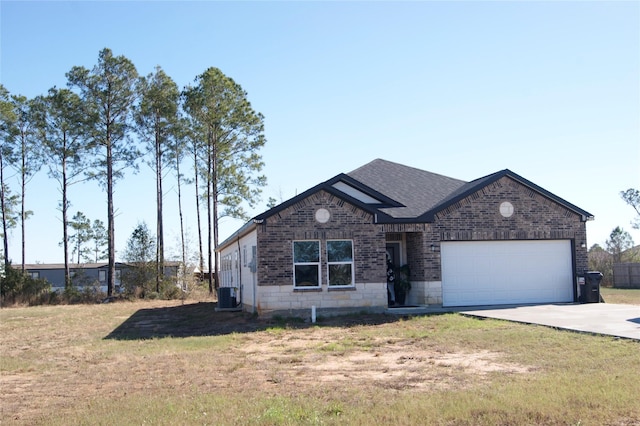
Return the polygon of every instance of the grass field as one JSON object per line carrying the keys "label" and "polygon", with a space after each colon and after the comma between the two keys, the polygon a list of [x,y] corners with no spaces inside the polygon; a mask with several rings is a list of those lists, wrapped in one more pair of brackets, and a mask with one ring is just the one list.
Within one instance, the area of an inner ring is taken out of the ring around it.
{"label": "grass field", "polygon": [[602,296],[606,303],[629,304],[640,305],[640,289],[619,289],[613,288],[601,287],[600,290]]}
{"label": "grass field", "polygon": [[284,319],[266,321],[238,313],[215,313],[213,303],[190,303],[157,301],[86,305],[0,309],[0,425],[131,425],[215,425],[374,424],[511,425],[534,424],[583,425],[640,425],[640,342],[556,330],[548,328],[448,314],[409,318],[369,315],[322,319],[316,325]]}

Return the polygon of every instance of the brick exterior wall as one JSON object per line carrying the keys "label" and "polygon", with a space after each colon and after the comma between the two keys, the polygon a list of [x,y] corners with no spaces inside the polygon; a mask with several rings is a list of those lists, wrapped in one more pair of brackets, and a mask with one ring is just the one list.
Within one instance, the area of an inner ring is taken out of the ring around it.
{"label": "brick exterior wall", "polygon": [[[508,177],[504,177],[442,211],[436,217],[431,237],[436,241],[468,241],[515,240],[543,240],[566,239],[574,241],[575,273],[580,274],[588,269],[586,226],[579,215]],[[514,207],[513,216],[506,218],[499,213],[499,205],[508,200]],[[431,273],[431,279],[437,278]]]}
{"label": "brick exterior wall", "polygon": [[[386,288],[385,233],[373,224],[373,216],[325,191],[320,191],[266,219],[257,226],[257,232],[259,268],[258,272],[259,311],[264,312],[278,310],[289,311],[309,307],[312,303],[319,307],[349,307],[378,308],[386,306]],[[293,289],[293,240],[319,240],[321,249],[321,289]],[[326,243],[327,239],[346,239],[353,240],[355,288],[345,289],[328,289]],[[327,209],[331,215],[328,223],[320,223],[315,220],[315,212],[321,208]]]}

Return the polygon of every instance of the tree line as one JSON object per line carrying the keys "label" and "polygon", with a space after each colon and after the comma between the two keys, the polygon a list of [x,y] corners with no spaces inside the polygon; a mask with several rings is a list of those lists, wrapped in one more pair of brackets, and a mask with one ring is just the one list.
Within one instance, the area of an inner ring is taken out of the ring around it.
{"label": "tree line", "polygon": [[[71,287],[70,250],[79,260],[93,257],[82,251],[83,243],[93,238],[96,245],[93,259],[108,259],[107,290],[109,296],[113,294],[115,279],[115,214],[114,187],[128,171],[136,172],[142,160],[155,172],[156,213],[155,258],[157,291],[164,273],[165,251],[163,212],[163,182],[170,177],[177,189],[182,262],[186,264],[186,254],[182,191],[184,185],[195,185],[200,271],[204,270],[205,258],[202,228],[206,227],[206,263],[209,271],[217,271],[217,261],[212,250],[218,243],[218,220],[226,216],[247,219],[242,203],[254,206],[267,179],[260,173],[264,165],[259,151],[265,143],[263,115],[253,109],[243,88],[217,68],[210,67],[182,89],[158,66],[148,75],[140,76],[132,61],[105,48],[99,52],[97,64],[90,69],[76,65],[66,74],[67,88],[52,87],[47,93],[31,99],[10,92],[0,84],[0,203],[3,265],[5,269],[11,266],[8,243],[10,230],[19,226],[21,231],[21,269],[25,270],[25,226],[31,213],[27,208],[28,183],[44,168],[49,177],[57,183],[61,196],[58,208],[61,216],[62,251],[65,267],[65,287]],[[97,181],[106,194],[107,227],[100,221],[91,222],[79,212],[69,220],[71,202],[70,187],[88,180]],[[209,274],[209,292],[215,287],[213,274]],[[106,253],[100,249],[106,242]]]}
{"label": "tree line", "polygon": [[[605,243],[605,249],[598,244],[594,244],[589,250],[588,254],[590,270],[599,271],[603,274],[603,284],[610,286],[614,285],[613,268],[614,264],[626,262],[636,262],[640,261],[640,249],[635,247],[633,239],[631,235],[621,227],[619,226],[613,229]],[[630,188],[620,192],[620,197],[630,206],[635,210],[636,214],[631,223],[632,229],[640,229],[640,191],[634,188]]]}

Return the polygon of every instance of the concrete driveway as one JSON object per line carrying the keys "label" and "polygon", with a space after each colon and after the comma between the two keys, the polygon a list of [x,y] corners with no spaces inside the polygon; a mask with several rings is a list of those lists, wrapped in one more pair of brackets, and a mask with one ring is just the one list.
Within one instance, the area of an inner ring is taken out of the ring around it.
{"label": "concrete driveway", "polygon": [[497,306],[487,307],[475,307],[468,310],[459,310],[460,314],[478,317],[499,319],[532,324],[536,324],[577,331],[640,340],[640,306],[603,303],[594,303],[592,304],[559,304],[501,307]]}

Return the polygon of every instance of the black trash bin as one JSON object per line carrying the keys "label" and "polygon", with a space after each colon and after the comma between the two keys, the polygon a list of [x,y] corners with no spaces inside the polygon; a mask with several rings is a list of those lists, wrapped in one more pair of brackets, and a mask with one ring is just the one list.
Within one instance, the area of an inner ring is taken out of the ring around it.
{"label": "black trash bin", "polygon": [[228,287],[220,287],[218,290],[218,308],[235,308],[235,299],[232,295],[232,288]]}
{"label": "black trash bin", "polygon": [[585,273],[585,278],[584,293],[582,298],[584,303],[600,303],[600,283],[603,276],[601,272],[597,271],[590,271]]}

